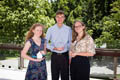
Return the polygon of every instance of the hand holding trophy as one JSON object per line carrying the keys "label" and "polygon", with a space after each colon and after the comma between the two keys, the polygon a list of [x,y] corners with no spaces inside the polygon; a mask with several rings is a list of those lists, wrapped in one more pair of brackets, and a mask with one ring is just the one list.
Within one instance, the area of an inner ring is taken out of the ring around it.
{"label": "hand holding trophy", "polygon": [[45,52],[43,51],[39,51],[37,54],[37,59],[44,58],[45,54]]}

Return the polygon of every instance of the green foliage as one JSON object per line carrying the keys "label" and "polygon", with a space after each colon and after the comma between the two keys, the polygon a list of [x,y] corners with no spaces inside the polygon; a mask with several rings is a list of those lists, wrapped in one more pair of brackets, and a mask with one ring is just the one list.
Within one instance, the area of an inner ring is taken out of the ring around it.
{"label": "green foliage", "polygon": [[[120,0],[49,0],[51,2],[48,2],[48,0],[2,0],[0,2],[0,43],[6,43],[23,44],[24,42],[24,38],[31,25],[38,22],[43,24],[47,27],[45,27],[45,32],[46,32],[48,28],[54,24],[55,24],[55,19],[54,21],[55,14],[58,9],[60,9],[64,10],[66,16],[65,23],[71,27],[75,20],[79,20],[83,21],[86,25],[87,29],[87,31],[95,40],[97,47],[99,47],[103,44],[105,43],[107,44],[107,48],[120,48],[120,46],[118,45],[120,41]],[[13,53],[10,50],[9,54]]]}
{"label": "green foliage", "polygon": [[117,40],[112,40],[107,43],[107,48],[114,49],[120,49],[120,40],[116,39]]}
{"label": "green foliage", "polygon": [[116,21],[120,21],[120,0],[116,0],[112,5],[111,3],[112,8],[111,11],[112,13],[111,14],[112,18],[116,20]]}
{"label": "green foliage", "polygon": [[96,39],[96,43],[98,46],[99,48],[103,43],[107,43],[107,48],[120,48],[119,44],[120,42],[120,21],[119,16],[116,15],[119,15],[120,10],[120,6],[119,5],[120,1],[118,0],[119,1],[115,1],[112,5],[111,3],[112,8],[111,11],[112,13],[108,16],[104,16],[102,20],[98,23],[95,25],[98,25],[101,27],[100,29],[98,26],[97,27],[98,30],[101,29],[102,33],[99,38]]}
{"label": "green foliage", "polygon": [[[5,43],[22,44],[23,46],[24,42],[24,39],[27,32],[32,24],[40,22],[39,23],[46,25],[45,29],[45,33],[47,31],[48,27],[49,27],[55,23],[54,19],[48,16],[51,15],[52,11],[50,11],[52,6],[51,5],[47,0],[3,0],[1,1],[0,2],[0,43]],[[2,54],[6,54],[10,56],[12,52],[12,51],[7,52],[5,51],[0,53]],[[20,54],[14,52],[15,53],[12,55],[16,56]]]}
{"label": "green foliage", "polygon": [[[38,22],[45,25],[46,27],[46,29],[55,23],[54,19],[49,17],[49,16],[46,15],[51,12],[47,11],[50,10],[51,6],[49,2],[48,4],[48,1],[38,0],[6,0],[4,1],[0,1],[0,9],[1,7],[0,12],[1,12],[0,15],[0,26],[4,28],[0,30],[0,42],[5,43],[15,43],[19,44],[24,41],[25,34],[28,30],[31,25]],[[6,37],[5,39],[2,37]]]}
{"label": "green foliage", "polygon": [[20,52],[19,51],[11,50],[0,50],[0,60],[4,60],[8,57],[19,57],[20,56]]}
{"label": "green foliage", "polygon": [[50,60],[51,58],[52,53],[51,52],[47,52],[46,57],[45,55],[46,59],[46,60]]}

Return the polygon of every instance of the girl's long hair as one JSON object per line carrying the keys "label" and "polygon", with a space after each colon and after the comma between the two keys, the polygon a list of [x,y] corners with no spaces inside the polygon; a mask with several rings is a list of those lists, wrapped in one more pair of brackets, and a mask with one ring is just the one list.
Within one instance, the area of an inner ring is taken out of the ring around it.
{"label": "girl's long hair", "polygon": [[[26,41],[31,38],[32,38],[34,34],[33,31],[35,28],[39,26],[40,27],[44,28],[44,25],[43,25],[39,23],[36,23],[32,25],[29,30],[26,36],[25,41]],[[44,38],[44,32],[42,31],[41,39],[42,38]]]}
{"label": "girl's long hair", "polygon": [[82,24],[82,26],[85,26],[85,29],[84,29],[82,38],[80,40],[84,38],[86,35],[86,27],[84,23],[78,20],[76,20],[73,25],[72,28],[72,41],[73,43],[76,39],[78,35],[77,31],[76,33],[75,30],[75,23],[78,22]]}

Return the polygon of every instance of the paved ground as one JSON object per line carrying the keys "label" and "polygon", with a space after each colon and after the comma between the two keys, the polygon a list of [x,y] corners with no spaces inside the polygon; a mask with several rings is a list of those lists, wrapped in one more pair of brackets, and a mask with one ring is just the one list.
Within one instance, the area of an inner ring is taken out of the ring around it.
{"label": "paved ground", "polygon": [[[4,60],[0,61],[0,80],[24,80],[25,75],[26,71],[27,68],[22,69],[24,70],[19,70],[18,67],[18,63],[19,65],[18,60],[20,59],[13,59],[9,60]],[[99,66],[99,64],[95,64],[94,66],[91,66],[91,73],[94,74],[100,74],[98,73],[105,74],[109,74],[107,73],[112,74],[113,74],[113,70],[112,67],[113,69],[112,64],[114,63],[107,63],[109,64],[109,68],[108,66],[102,66],[104,65]],[[47,68],[48,76],[48,80],[51,80],[51,74],[50,71],[51,73],[50,68],[50,61],[47,61]],[[28,60],[23,61],[25,62],[25,66],[26,68],[28,64]],[[120,65],[118,65],[118,72],[116,73],[120,74]],[[90,78],[90,80],[103,80],[101,79],[96,79]],[[104,64],[108,65],[105,63],[104,63]],[[93,62],[92,65],[94,64]],[[4,64],[4,68],[3,66]]]}
{"label": "paved ground", "polygon": [[[26,70],[19,70],[5,69],[0,69],[0,80],[24,80]],[[51,80],[51,76],[52,75],[48,74],[48,80]],[[103,80],[101,79],[95,79],[91,78],[90,80]]]}

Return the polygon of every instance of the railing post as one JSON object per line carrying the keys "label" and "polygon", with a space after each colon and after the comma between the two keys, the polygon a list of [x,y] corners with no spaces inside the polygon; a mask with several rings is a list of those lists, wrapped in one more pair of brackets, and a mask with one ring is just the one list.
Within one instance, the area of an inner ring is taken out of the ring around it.
{"label": "railing post", "polygon": [[22,58],[21,53],[21,51],[18,52],[20,52],[19,63],[19,69],[25,68],[24,67],[24,58]]}
{"label": "railing post", "polygon": [[112,80],[117,80],[117,59],[119,58],[115,57],[114,58],[114,79]]}

